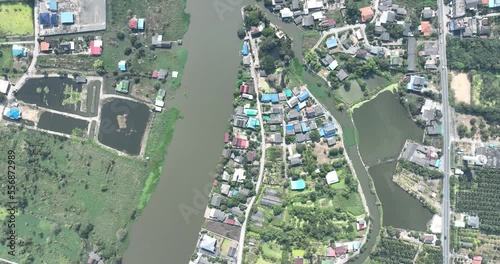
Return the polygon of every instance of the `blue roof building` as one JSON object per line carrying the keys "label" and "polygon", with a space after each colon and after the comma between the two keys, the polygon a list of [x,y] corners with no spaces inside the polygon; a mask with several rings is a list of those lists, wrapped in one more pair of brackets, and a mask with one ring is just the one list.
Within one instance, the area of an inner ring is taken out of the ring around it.
{"label": "blue roof building", "polygon": [[306,100],[310,97],[310,95],[308,91],[305,91],[303,92],[297,96],[298,100],[301,102],[305,101]]}
{"label": "blue roof building", "polygon": [[279,98],[278,94],[271,94],[271,102],[274,103],[279,103]]}
{"label": "blue roof building", "polygon": [[11,119],[13,120],[17,120],[21,118],[21,113],[19,109],[15,108],[10,108],[7,112],[6,116]]}
{"label": "blue roof building", "polygon": [[50,24],[53,25],[58,25],[58,15],[56,14],[51,14],[50,19]]}
{"label": "blue roof building", "polygon": [[143,30],[144,29],[145,19],[141,18],[139,18],[138,21],[138,28],[139,30]]}
{"label": "blue roof building", "polygon": [[355,251],[359,249],[361,247],[361,243],[359,241],[355,241],[353,244],[353,250],[355,250]]}
{"label": "blue roof building", "polygon": [[300,112],[301,109],[299,105],[297,105],[296,104],[295,109]]}
{"label": "blue roof building", "polygon": [[331,38],[326,41],[326,45],[328,49],[336,48],[338,45],[338,43],[336,39],[332,37],[333,38]]}
{"label": "blue roof building", "polygon": [[25,57],[27,56],[26,49],[23,47],[19,45],[13,45],[12,48],[12,55],[16,57],[20,56],[21,57]]}
{"label": "blue roof building", "polygon": [[39,16],[39,23],[44,26],[47,26],[51,24],[50,18],[50,14],[48,13],[40,13]]}
{"label": "blue roof building", "polygon": [[338,135],[337,134],[337,130],[335,127],[335,126],[334,122],[329,123],[331,124],[325,125],[321,128],[320,129],[320,136],[327,138]]}
{"label": "blue roof building", "polygon": [[500,0],[489,0],[488,2],[488,6],[489,8],[493,8],[500,7]]}
{"label": "blue roof building", "polygon": [[243,43],[241,54],[243,56],[247,56],[249,53],[249,48],[247,43],[245,43],[247,42]]}
{"label": "blue roof building", "polygon": [[310,126],[309,128],[305,122],[302,122],[301,125],[301,129],[303,133],[305,133],[309,131],[310,131]]}
{"label": "blue roof building", "polygon": [[53,12],[57,12],[58,9],[57,4],[57,0],[49,0],[47,4],[48,4],[48,6],[49,10]]}
{"label": "blue roof building", "polygon": [[259,120],[255,118],[251,117],[250,117],[247,122],[247,128],[249,128],[255,130],[257,126],[261,125],[260,124]]}
{"label": "blue roof building", "polygon": [[294,125],[292,124],[287,124],[286,126],[286,130],[289,131],[294,131]]}
{"label": "blue roof building", "polygon": [[407,89],[410,90],[418,92],[422,92],[422,91],[425,87],[425,77],[413,75],[410,77],[410,81],[407,85]]}
{"label": "blue roof building", "polygon": [[74,22],[74,16],[73,12],[61,12],[60,17],[61,15],[61,23],[64,24],[73,24]]}
{"label": "blue roof building", "polygon": [[262,94],[261,98],[261,102],[264,103],[268,103],[272,101],[272,97],[271,94]]}
{"label": "blue roof building", "polygon": [[294,190],[301,190],[305,189],[305,181],[302,179],[295,181],[291,181],[291,189]]}

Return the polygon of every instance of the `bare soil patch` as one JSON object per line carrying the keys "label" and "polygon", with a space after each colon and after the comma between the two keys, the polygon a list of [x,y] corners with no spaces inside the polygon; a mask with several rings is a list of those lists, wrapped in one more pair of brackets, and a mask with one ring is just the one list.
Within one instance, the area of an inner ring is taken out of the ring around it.
{"label": "bare soil patch", "polygon": [[127,115],[125,114],[123,115],[118,115],[117,118],[118,124],[120,129],[123,129],[127,127],[126,124],[127,119]]}
{"label": "bare soil patch", "polygon": [[452,72],[452,76],[451,87],[455,93],[455,97],[458,102],[463,102],[469,104],[470,104],[471,100],[471,84],[466,73],[462,73],[456,74]]}

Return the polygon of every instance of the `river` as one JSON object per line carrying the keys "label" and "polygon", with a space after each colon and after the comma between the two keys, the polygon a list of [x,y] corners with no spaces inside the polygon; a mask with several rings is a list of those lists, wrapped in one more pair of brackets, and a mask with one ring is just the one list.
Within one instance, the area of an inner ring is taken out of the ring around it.
{"label": "river", "polygon": [[[173,138],[168,148],[162,176],[157,187],[148,204],[131,229],[129,247],[124,256],[124,263],[130,264],[143,263],[187,263],[194,250],[203,219],[204,210],[208,202],[208,196],[213,178],[210,172],[215,169],[223,148],[223,138],[227,128],[227,121],[232,109],[233,90],[236,82],[237,68],[240,63],[239,51],[242,43],[237,37],[237,28],[242,25],[240,8],[244,3],[234,3],[237,1],[194,1],[188,0],[186,11],[191,14],[190,28],[184,38],[183,47],[189,52],[181,87],[172,101],[168,100],[167,105],[178,107],[183,118],[177,122]],[[214,3],[226,8],[221,17],[217,13]]]}

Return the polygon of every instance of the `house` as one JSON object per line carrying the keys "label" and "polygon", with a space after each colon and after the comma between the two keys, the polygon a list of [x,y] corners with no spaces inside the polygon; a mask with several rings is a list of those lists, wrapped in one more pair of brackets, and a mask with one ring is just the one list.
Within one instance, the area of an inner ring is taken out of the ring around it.
{"label": "house", "polygon": [[298,100],[301,102],[305,101],[306,100],[310,97],[310,95],[308,91],[305,91],[303,92],[297,96]]}
{"label": "house", "polygon": [[145,20],[144,18],[139,18],[138,20],[137,29],[140,30],[144,30]]}
{"label": "house", "polygon": [[10,86],[10,82],[9,81],[0,79],[0,93],[7,94]]}
{"label": "house", "polygon": [[325,256],[328,257],[333,257],[337,256],[335,255],[335,251],[332,247],[328,247],[326,248],[326,252]]}
{"label": "house", "polygon": [[483,260],[482,256],[474,256],[472,259],[472,264],[481,264],[482,262],[482,258]]}
{"label": "house", "polygon": [[60,13],[61,23],[64,24],[73,24],[74,22],[74,16],[73,12],[62,12]]}
{"label": "house", "polygon": [[50,48],[50,46],[49,42],[42,41],[41,43],[40,41],[40,51],[43,52],[48,52]]}
{"label": "house", "polygon": [[390,65],[393,67],[397,67],[401,66],[403,62],[402,58],[401,58],[397,56],[394,56],[390,58]]}
{"label": "house", "polygon": [[[240,117],[236,116],[238,117],[233,117],[233,126],[236,127],[241,128],[245,128],[248,121],[248,118],[242,117]],[[233,144],[234,146],[234,142],[235,138],[233,138]]]}
{"label": "house", "polygon": [[153,35],[152,38],[152,46],[158,48],[171,48],[172,46],[172,42],[170,41],[164,41],[162,35]]}
{"label": "house", "polygon": [[330,138],[325,138],[327,145],[330,147],[334,146],[336,143],[336,138],[334,137],[328,137]]}
{"label": "house", "polygon": [[258,119],[251,117],[250,117],[247,122],[246,128],[248,128],[254,130],[260,125],[260,123]]}
{"label": "house", "polygon": [[200,241],[199,247],[202,251],[203,250],[207,251],[211,253],[215,253],[216,251],[217,240],[216,239],[211,237],[207,234],[203,234]]}
{"label": "house", "polygon": [[251,58],[248,54],[247,56],[244,56],[242,60],[243,66],[249,67],[251,64]]}
{"label": "house", "polygon": [[127,67],[126,66],[126,62],[127,61],[123,60],[119,62],[118,65],[119,70],[124,71],[126,71]]}
{"label": "house", "polygon": [[465,8],[468,10],[473,10],[477,9],[478,5],[482,2],[479,0],[465,0]]}
{"label": "house", "polygon": [[335,255],[338,257],[342,256],[346,254],[346,251],[345,246],[341,245],[343,246],[336,246],[335,249]]}
{"label": "house", "polygon": [[138,27],[138,19],[135,17],[134,17],[130,19],[128,23],[128,27],[131,29],[137,29]]}
{"label": "house", "polygon": [[291,6],[291,10],[293,11],[300,10],[300,7],[299,0],[292,0]]}
{"label": "house", "polygon": [[300,116],[300,112],[298,111],[294,108],[292,109],[288,112],[287,117],[290,120],[297,120]]}
{"label": "house", "polygon": [[290,98],[287,102],[287,103],[291,109],[292,108],[293,108],[298,105],[299,102],[297,97],[294,96]]}
{"label": "house", "polygon": [[268,138],[270,143],[279,144],[281,144],[283,141],[281,134],[274,133],[276,134],[273,134]]}
{"label": "house", "polygon": [[377,25],[376,25],[374,29],[374,34],[379,36],[384,32],[386,32],[386,30],[383,26]]}
{"label": "house", "polygon": [[244,83],[240,85],[240,93],[245,93],[249,94],[250,92],[250,85],[246,83]]}
{"label": "house", "polygon": [[427,43],[424,45],[424,49],[422,55],[427,56],[435,56],[439,54],[438,49],[437,43]]}
{"label": "house", "polygon": [[[267,124],[274,125],[275,128],[277,127],[275,125],[281,125],[283,121],[283,117],[282,114],[271,114],[269,120],[267,120]],[[276,132],[277,129],[275,129]],[[271,128],[272,129],[272,125]],[[272,131],[274,130],[270,130]]]}
{"label": "house", "polygon": [[312,28],[314,25],[314,17],[312,15],[308,15],[308,16],[303,17],[302,22],[302,26],[305,28]]}
{"label": "house", "polygon": [[425,77],[414,75],[412,75],[408,84],[407,85],[407,90],[415,91],[418,92],[422,92],[422,91],[425,87]]}
{"label": "house", "polygon": [[231,149],[223,149],[222,154],[222,156],[229,159],[230,158],[232,154]]}
{"label": "house", "polygon": [[297,157],[294,157],[290,159],[290,162],[291,166],[294,166],[302,164],[302,163],[301,159]]}
{"label": "house", "polygon": [[408,64],[407,69],[409,72],[412,72],[416,70],[416,46],[417,46],[415,37],[409,37],[407,41],[407,60]]}
{"label": "house", "polygon": [[300,133],[296,135],[296,142],[298,143],[302,143],[306,141],[306,136],[303,134],[299,132]]}
{"label": "house", "polygon": [[57,0],[49,0],[47,3],[49,11],[55,12],[59,11],[58,10]]}
{"label": "house", "polygon": [[246,156],[246,159],[248,163],[250,163],[254,162],[255,159],[257,154],[256,150],[252,150],[254,151],[249,151]]}
{"label": "house", "polygon": [[78,84],[83,84],[87,83],[87,78],[84,76],[78,76],[75,78],[75,82]]}
{"label": "house", "polygon": [[17,108],[6,108],[5,114],[8,118],[13,120],[17,120],[21,119],[21,111]]}
{"label": "house", "polygon": [[380,40],[384,42],[388,42],[391,41],[390,34],[390,33],[386,31],[382,33],[381,32],[380,39]]}
{"label": "house", "polygon": [[244,114],[247,116],[256,116],[258,114],[258,110],[249,108],[244,108]]}
{"label": "house", "polygon": [[338,60],[334,60],[327,68],[331,71],[335,70],[338,66],[339,65],[337,61]]}
{"label": "house", "polygon": [[424,37],[429,37],[431,34],[432,28],[431,30],[431,25],[429,21],[421,21],[420,27],[419,28],[421,32]]}
{"label": "house", "polygon": [[424,69],[425,68],[427,70],[434,70],[434,71],[438,69],[438,67],[436,63],[437,63],[435,58],[430,58],[425,61]]}
{"label": "house", "polygon": [[332,123],[323,126],[320,130],[320,135],[326,138],[327,138],[338,135],[337,134],[337,130],[333,122],[330,122]]}
{"label": "house", "polygon": [[419,240],[425,244],[433,244],[435,240],[435,236],[434,235],[424,234],[419,237]]}
{"label": "house", "polygon": [[249,47],[247,42],[244,42],[242,46],[241,55],[243,56],[247,56],[249,53]]}
{"label": "house", "polygon": [[262,197],[261,201],[261,205],[268,206],[272,206],[276,205],[281,206],[282,204],[282,200],[281,200],[279,192],[273,189],[266,188]]}
{"label": "house", "polygon": [[168,71],[164,69],[160,69],[158,72],[158,77],[156,77],[160,80],[162,80],[166,79],[167,75],[168,75]]}
{"label": "house", "polygon": [[292,190],[301,190],[305,189],[306,185],[304,180],[302,179],[298,179],[300,180],[292,181],[291,180],[291,185],[290,185]]}
{"label": "house", "polygon": [[244,214],[244,212],[239,209],[241,208],[237,207],[233,207],[232,209],[231,207],[230,213],[234,216],[239,216]]}
{"label": "house", "polygon": [[383,24],[388,23],[392,23],[396,21],[396,13],[392,11],[387,11],[383,12],[380,18],[380,23]]}
{"label": "house", "polygon": [[129,80],[122,80],[116,87],[115,89],[117,92],[124,93],[128,93],[129,91]]}
{"label": "house", "polygon": [[404,30],[403,31],[403,36],[406,37],[412,36],[414,34],[411,31],[411,23],[409,22],[405,22],[403,26]]}
{"label": "house", "polygon": [[[39,23],[43,26],[50,26],[51,24],[51,17],[50,13],[40,13],[39,16]],[[57,18],[57,15],[56,16]]]}
{"label": "house", "polygon": [[228,196],[230,191],[230,185],[226,184],[222,184],[221,187],[221,194],[226,195],[224,196]]}
{"label": "house", "polygon": [[325,19],[325,17],[323,11],[318,11],[320,12],[315,12],[311,14],[313,17],[315,21],[321,21]]}
{"label": "house", "polygon": [[334,60],[334,58],[328,54],[325,57],[320,59],[321,64],[326,67],[330,65]]}
{"label": "house", "polygon": [[166,90],[162,89],[159,89],[157,95],[155,99],[155,106],[162,107],[164,107],[164,98],[166,95]]}
{"label": "house", "polygon": [[341,82],[345,80],[348,76],[347,72],[342,69],[336,74],[336,76]]}
{"label": "house", "polygon": [[364,230],[366,227],[366,221],[363,219],[358,219],[356,225],[357,225],[357,229],[358,231],[360,230]]}
{"label": "house", "polygon": [[27,49],[25,47],[15,44],[12,47],[12,56],[17,57],[26,57],[27,55]]}
{"label": "house", "polygon": [[293,18],[293,12],[289,9],[291,8],[284,8],[280,10],[280,15],[283,21],[284,20],[288,20]]}
{"label": "house", "polygon": [[102,53],[102,40],[91,40],[89,45],[90,47],[90,55],[95,56],[100,56]]}
{"label": "house", "polygon": [[335,171],[331,171],[325,176],[327,183],[327,184],[331,185],[330,184],[338,183],[339,181],[339,179],[336,171],[334,170]]}
{"label": "house", "polygon": [[490,27],[488,26],[481,26],[480,33],[481,36],[489,36],[490,34]]}
{"label": "house", "polygon": [[369,22],[374,16],[374,12],[371,6],[367,6],[359,9],[361,13],[361,21],[362,23]]}
{"label": "house", "polygon": [[334,38],[336,37],[333,37],[329,38],[326,42],[326,46],[328,49],[332,49],[337,47],[338,45],[338,43],[336,39]]}
{"label": "house", "polygon": [[60,53],[70,53],[73,49],[74,51],[74,42],[72,41],[64,41],[59,44],[59,47]]}
{"label": "house", "polygon": [[307,9],[306,8],[310,11],[315,10],[319,10],[324,8],[324,5],[322,0],[306,0],[305,3],[305,8],[303,9]]}
{"label": "house", "polygon": [[[230,175],[226,172],[228,171],[224,171],[222,175],[221,174],[221,179],[224,181],[228,182],[230,178]],[[229,149],[229,157],[231,153],[231,152]]]}
{"label": "house", "polygon": [[214,194],[212,197],[210,204],[215,207],[219,207],[221,204],[223,198],[217,194]]}
{"label": "house", "polygon": [[479,216],[468,216],[467,221],[467,226],[474,229],[478,229],[480,225],[480,221]]}
{"label": "house", "polygon": [[397,7],[396,14],[398,17],[402,17],[407,15],[407,12],[405,8],[403,7],[399,7],[398,9]]}
{"label": "house", "polygon": [[322,27],[327,29],[335,27],[336,23],[334,19],[326,19],[322,21],[321,21],[319,25]]}
{"label": "house", "polygon": [[245,173],[245,169],[241,168],[236,168],[234,171],[233,178],[232,176],[232,181],[240,182],[240,183],[244,181],[246,178]]}
{"label": "house", "polygon": [[295,16],[294,21],[295,25],[297,25],[302,24],[303,18],[304,17],[300,15],[296,17]]}
{"label": "house", "polygon": [[422,19],[427,20],[429,20],[435,16],[435,14],[434,9],[433,11],[430,7],[426,7],[422,10],[421,15]]}
{"label": "house", "polygon": [[51,14],[50,17],[50,24],[54,26],[57,26],[58,24],[58,15],[56,14]]}
{"label": "house", "polygon": [[489,20],[486,16],[486,18],[483,18],[481,21],[481,25],[484,26],[488,26],[489,24]]}

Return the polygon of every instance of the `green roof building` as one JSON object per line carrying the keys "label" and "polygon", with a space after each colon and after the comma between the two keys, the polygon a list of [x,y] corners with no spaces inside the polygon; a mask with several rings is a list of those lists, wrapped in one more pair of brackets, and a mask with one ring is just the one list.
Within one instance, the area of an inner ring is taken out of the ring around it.
{"label": "green roof building", "polygon": [[292,96],[292,91],[290,89],[286,89],[288,90],[285,90],[285,94],[287,98],[293,97]]}
{"label": "green roof building", "polygon": [[304,180],[302,179],[300,179],[296,181],[291,181],[291,189],[294,190],[301,190],[305,189],[305,187],[306,185]]}
{"label": "green roof building", "polygon": [[128,93],[129,91],[129,80],[123,80],[117,85],[115,90],[118,92],[123,93]]}
{"label": "green roof building", "polygon": [[250,116],[256,116],[258,113],[259,112],[255,109],[246,108],[245,110],[244,108],[244,111],[245,115]]}

